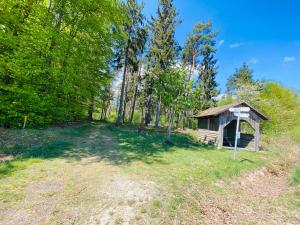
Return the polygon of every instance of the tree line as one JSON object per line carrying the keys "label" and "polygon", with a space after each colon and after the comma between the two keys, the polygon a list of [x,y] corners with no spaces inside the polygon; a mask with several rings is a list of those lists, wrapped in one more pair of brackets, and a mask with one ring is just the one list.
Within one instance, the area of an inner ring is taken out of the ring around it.
{"label": "tree line", "polygon": [[159,127],[163,117],[168,128],[169,134],[174,122],[181,123],[183,127],[187,126],[191,126],[191,117],[195,111],[208,108],[216,103],[214,99],[218,93],[215,79],[217,72],[217,61],[215,57],[216,49],[216,40],[217,32],[213,30],[212,22],[198,23],[187,37],[183,48],[179,45],[175,37],[176,28],[181,22],[172,0],[160,0],[157,11],[155,16],[148,22],[143,15],[143,4],[139,4],[134,0],[128,0],[126,5],[130,14],[130,18],[126,27],[127,34],[125,44],[122,49],[123,55],[118,62],[123,71],[122,81],[120,94],[118,102],[117,125],[127,122],[132,123],[132,119],[136,106],[141,113],[141,123],[147,126],[151,123],[157,128]]}
{"label": "tree line", "polygon": [[124,37],[121,31],[126,18],[123,14],[123,6],[118,0],[80,0],[76,1],[66,0],[28,0],[24,1],[14,0],[0,1],[0,120],[2,125],[6,127],[19,127],[23,120],[24,115],[28,115],[31,122],[27,125],[37,126],[59,122],[81,120],[87,117],[91,118],[94,108],[106,106],[111,97],[110,88],[114,73],[111,67],[116,48],[120,45]]}
{"label": "tree line", "polygon": [[[160,0],[156,15],[148,22],[143,12],[144,5],[134,0],[123,2],[115,0],[91,0],[67,1],[59,0],[37,1],[25,1],[9,0],[0,2],[1,15],[0,20],[0,52],[1,56],[0,60],[1,76],[0,85],[1,99],[0,114],[1,124],[7,127],[21,125],[24,114],[29,116],[31,125],[35,126],[59,122],[79,120],[87,118],[92,120],[94,112],[100,109],[104,120],[113,97],[112,88],[112,82],[115,75],[120,70],[123,74],[120,94],[118,98],[116,123],[120,125],[125,122],[132,123],[133,118],[136,110],[142,113],[146,127],[152,122],[158,127],[161,120],[161,114],[166,115],[171,123],[180,116],[184,121],[194,110],[207,107],[213,104],[213,97],[217,95],[215,76],[217,72],[215,54],[215,42],[216,32],[213,31],[211,22],[197,24],[189,36],[183,49],[179,45],[175,38],[175,30],[180,21],[172,0]],[[199,79],[195,75],[196,69],[200,74]]]}
{"label": "tree line", "polygon": [[[105,120],[115,114],[114,121],[117,125],[138,123],[144,126],[167,127],[169,137],[173,126],[185,128],[193,125],[192,116],[197,112],[218,105],[243,100],[247,101],[263,110],[268,109],[269,99],[275,90],[282,88],[283,93],[289,92],[289,101],[298,106],[298,95],[273,83],[254,80],[250,68],[245,64],[227,80],[227,93],[218,103],[216,99],[219,93],[216,78],[218,71],[216,55],[216,40],[218,33],[211,21],[197,23],[186,38],[184,46],[180,46],[175,37],[176,28],[182,22],[172,0],[160,0],[155,15],[148,20],[143,13],[144,5],[136,0],[121,1],[117,0],[28,0],[24,1],[8,0],[0,3],[0,125],[7,127],[20,127],[25,115],[29,116],[29,126],[38,126],[69,121],[75,121],[99,119]],[[117,99],[113,83],[117,74],[121,74],[119,92]],[[299,113],[299,108],[290,110]],[[283,101],[279,104],[278,107],[282,107]]]}

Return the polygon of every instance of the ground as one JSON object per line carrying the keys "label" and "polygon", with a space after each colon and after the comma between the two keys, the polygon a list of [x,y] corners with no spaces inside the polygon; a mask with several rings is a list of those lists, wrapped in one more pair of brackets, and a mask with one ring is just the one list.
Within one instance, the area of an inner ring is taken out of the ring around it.
{"label": "ground", "polygon": [[[109,124],[94,123],[65,127],[55,127],[38,130],[0,130],[2,153],[22,154],[9,161],[6,157],[0,165],[0,224],[160,224],[300,224],[300,185],[293,181],[292,173],[299,164],[299,148],[297,143],[291,140],[285,142],[277,141],[269,150],[258,153],[248,152],[239,152],[237,162],[232,161],[230,151],[217,149],[199,144],[188,134],[174,134],[171,144],[165,142],[165,137],[163,133],[151,130],[140,133],[130,128],[116,128]],[[284,150],[287,154],[280,154]]]}

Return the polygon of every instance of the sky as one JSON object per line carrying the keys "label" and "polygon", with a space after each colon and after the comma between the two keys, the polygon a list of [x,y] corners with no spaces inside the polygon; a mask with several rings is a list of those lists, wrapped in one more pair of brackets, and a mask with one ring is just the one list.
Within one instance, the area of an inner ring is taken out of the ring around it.
{"label": "sky", "polygon": [[[221,92],[225,92],[227,78],[234,73],[237,68],[241,67],[243,63],[247,63],[254,72],[254,78],[259,80],[276,81],[296,91],[300,91],[300,0],[174,0],[175,7],[179,13],[179,18],[183,21],[177,28],[176,33],[176,37],[180,45],[183,46],[185,41],[186,35],[191,32],[195,24],[199,22],[212,21],[215,29],[220,31],[217,40],[218,50],[216,56],[218,60],[219,71],[217,77],[217,81]],[[145,4],[144,12],[149,19],[156,14],[158,0],[142,0]]]}

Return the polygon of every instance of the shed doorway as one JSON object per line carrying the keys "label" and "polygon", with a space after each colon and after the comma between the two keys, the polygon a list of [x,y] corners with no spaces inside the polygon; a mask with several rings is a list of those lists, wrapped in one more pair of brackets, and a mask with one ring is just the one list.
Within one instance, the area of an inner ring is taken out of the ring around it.
{"label": "shed doorway", "polygon": [[[240,130],[239,128],[240,134],[240,139],[238,140],[237,147],[240,148],[254,148],[255,146],[255,130],[247,121],[241,120],[240,123]],[[236,132],[237,120],[235,119],[230,122],[224,129],[223,136],[223,146],[225,147],[229,147],[233,148],[235,144]]]}

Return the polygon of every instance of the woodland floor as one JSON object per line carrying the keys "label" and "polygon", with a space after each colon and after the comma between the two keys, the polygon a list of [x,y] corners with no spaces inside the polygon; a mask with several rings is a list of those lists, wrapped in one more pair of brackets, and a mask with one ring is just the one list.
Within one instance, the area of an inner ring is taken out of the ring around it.
{"label": "woodland floor", "polygon": [[[0,130],[0,136],[2,152],[18,151],[22,156],[0,163],[0,224],[6,225],[47,224],[192,224],[300,224],[300,185],[290,183],[292,174],[295,167],[300,165],[300,146],[292,141],[286,140],[270,147],[269,151],[256,153],[250,152],[240,152],[238,156],[239,160],[235,162],[231,160],[231,151],[219,150],[199,144],[186,134],[174,134],[172,145],[165,143],[164,133],[149,130],[139,135],[133,128],[116,128],[108,124],[94,123],[69,127],[56,127],[39,130]],[[287,152],[283,157],[282,150]]]}

